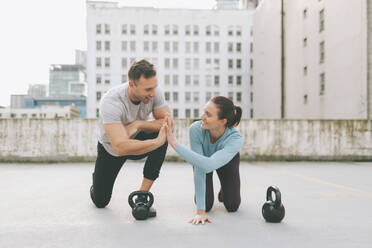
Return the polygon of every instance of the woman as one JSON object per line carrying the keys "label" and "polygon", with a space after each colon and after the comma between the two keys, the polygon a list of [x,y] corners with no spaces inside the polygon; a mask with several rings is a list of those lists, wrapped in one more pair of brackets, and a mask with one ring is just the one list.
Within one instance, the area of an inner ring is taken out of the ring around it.
{"label": "woman", "polygon": [[221,184],[221,188],[218,197],[219,201],[224,203],[228,212],[235,212],[238,208],[240,204],[240,185],[239,166],[240,162],[239,151],[243,144],[243,136],[234,127],[238,125],[240,121],[242,112],[241,108],[234,105],[230,99],[222,96],[218,96],[211,99],[206,105],[200,121],[194,122],[189,129],[190,142],[191,150],[178,143],[173,134],[173,129],[168,122],[167,137],[168,143],[174,148],[179,155],[194,167],[194,177],[197,211],[197,215],[189,221],[193,224],[209,222],[212,220],[206,214],[212,207],[214,199],[212,175],[214,170],[216,170]]}

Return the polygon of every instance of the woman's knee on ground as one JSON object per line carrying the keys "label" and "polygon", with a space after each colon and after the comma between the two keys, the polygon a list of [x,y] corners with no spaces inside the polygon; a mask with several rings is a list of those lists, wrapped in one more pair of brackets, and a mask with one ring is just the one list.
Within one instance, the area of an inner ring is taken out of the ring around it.
{"label": "woman's knee on ground", "polygon": [[98,208],[103,208],[107,206],[110,201],[111,197],[111,194],[98,194],[94,192],[93,185],[90,190],[90,195],[93,202],[96,206]]}
{"label": "woman's knee on ground", "polygon": [[238,209],[240,205],[240,201],[232,201],[228,202],[224,202],[224,205],[228,212],[236,212]]}

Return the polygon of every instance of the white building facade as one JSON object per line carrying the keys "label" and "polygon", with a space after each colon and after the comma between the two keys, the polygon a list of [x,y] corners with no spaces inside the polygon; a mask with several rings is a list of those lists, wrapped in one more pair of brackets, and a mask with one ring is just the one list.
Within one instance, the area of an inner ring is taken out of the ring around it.
{"label": "white building facade", "polygon": [[[262,0],[254,16],[253,27],[253,59],[254,63],[253,72],[253,98],[254,118],[322,119],[368,119],[367,46],[367,1],[359,0],[352,1],[344,0],[298,0],[294,1],[286,0],[274,1]],[[286,15],[281,15],[282,9]]]}
{"label": "white building facade", "polygon": [[88,43],[87,60],[87,73],[88,89],[87,112],[88,119],[97,117],[100,99],[108,89],[118,84],[127,82],[127,73],[132,62],[141,58],[147,59],[156,65],[158,82],[164,93],[167,102],[172,109],[175,118],[199,118],[208,99],[216,95],[223,95],[231,98],[235,104],[243,107],[243,118],[249,118],[250,103],[248,97],[250,91],[249,86],[250,71],[249,63],[251,56],[250,51],[252,18],[253,10],[201,10],[118,7],[117,3],[101,2],[87,2],[87,39]]}

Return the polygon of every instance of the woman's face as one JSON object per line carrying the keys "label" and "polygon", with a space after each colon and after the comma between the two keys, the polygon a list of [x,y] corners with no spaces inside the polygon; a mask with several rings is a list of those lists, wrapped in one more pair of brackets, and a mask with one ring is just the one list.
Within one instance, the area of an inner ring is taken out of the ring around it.
{"label": "woman's face", "polygon": [[210,101],[205,105],[203,114],[201,116],[202,123],[201,126],[202,129],[209,130],[217,128],[221,128],[225,127],[226,121],[226,119],[219,120],[218,117],[219,110],[217,106],[211,101]]}

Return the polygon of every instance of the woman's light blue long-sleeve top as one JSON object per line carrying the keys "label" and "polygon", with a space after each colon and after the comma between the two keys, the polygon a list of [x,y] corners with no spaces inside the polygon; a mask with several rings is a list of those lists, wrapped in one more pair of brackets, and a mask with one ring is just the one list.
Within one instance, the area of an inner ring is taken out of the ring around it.
{"label": "woman's light blue long-sleeve top", "polygon": [[205,130],[201,129],[201,121],[197,121],[192,124],[189,129],[189,135],[191,150],[183,145],[179,144],[176,151],[179,155],[189,163],[194,166],[194,179],[197,209],[200,210],[205,210],[206,175],[206,174],[227,164],[239,151],[243,145],[244,139],[238,130],[234,128],[227,128],[222,136],[213,144],[211,143],[209,130]]}

